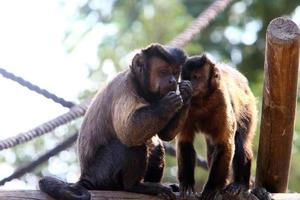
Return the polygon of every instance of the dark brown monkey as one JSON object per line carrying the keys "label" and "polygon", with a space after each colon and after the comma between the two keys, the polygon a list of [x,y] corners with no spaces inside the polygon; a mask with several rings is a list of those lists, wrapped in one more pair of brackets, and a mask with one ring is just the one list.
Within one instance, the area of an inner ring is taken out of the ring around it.
{"label": "dark brown monkey", "polygon": [[[201,56],[196,56],[189,58],[182,68],[182,80],[191,80],[193,91],[190,109],[182,131],[178,134],[177,139],[178,178],[180,183],[180,191],[183,196],[194,191],[194,171],[196,154],[193,145],[194,137],[197,132],[202,132],[206,138],[207,150],[207,157],[209,168],[209,176],[206,184],[204,187],[201,199],[213,199],[217,192],[226,187],[225,191],[236,194],[243,189],[248,189],[250,176],[251,162],[253,156],[251,146],[256,126],[256,117],[257,113],[256,106],[256,101],[248,85],[247,79],[240,73],[236,70],[224,64],[215,64],[205,54]],[[229,180],[231,168],[233,168],[233,182],[227,186],[227,181]]]}
{"label": "dark brown monkey", "polygon": [[65,183],[55,178],[45,177],[39,183],[40,189],[56,199],[76,199],[81,200],[90,199],[90,195],[87,190],[123,190],[132,192],[163,196],[167,198],[175,198],[171,188],[160,184],[164,166],[164,149],[160,139],[168,141],[174,138],[181,128],[183,119],[188,114],[188,102],[191,97],[192,88],[189,81],[183,81],[179,86],[181,95],[176,94],[177,82],[182,66],[186,59],[185,53],[180,49],[154,44],[142,50],[134,56],[130,67],[117,75],[103,90],[96,95],[85,116],[82,124],[78,141],[78,149],[81,172],[80,180],[74,184]]}

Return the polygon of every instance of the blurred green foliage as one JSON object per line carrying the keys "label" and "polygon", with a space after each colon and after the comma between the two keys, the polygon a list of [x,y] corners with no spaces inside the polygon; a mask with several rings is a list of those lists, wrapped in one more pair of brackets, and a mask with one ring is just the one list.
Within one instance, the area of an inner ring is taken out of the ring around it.
{"label": "blurred green foliage", "polygon": [[[108,76],[107,67],[114,68],[113,71],[119,71],[127,67],[135,49],[144,47],[151,43],[156,42],[165,44],[187,27],[194,18],[210,4],[212,0],[113,0],[85,0],[78,4],[77,12],[74,18],[74,23],[79,22],[85,24],[85,29],[76,40],[70,40],[77,32],[71,28],[66,31],[65,40],[66,49],[71,53],[76,47],[95,27],[99,26],[103,28],[104,35],[98,46],[99,65],[90,68],[90,78],[98,83],[103,84]],[[199,54],[205,51],[210,53],[219,61],[226,62],[236,67],[249,79],[250,85],[258,100],[260,108],[262,90],[265,34],[268,23],[274,18],[285,15],[290,16],[300,4],[298,0],[291,0],[287,1],[281,0],[234,0],[226,10],[222,13],[201,33],[184,48],[189,55]],[[74,122],[70,127],[61,128],[54,136],[47,136],[33,143],[22,145],[16,149],[16,159],[11,163],[17,166],[31,159],[32,154],[42,150],[45,146],[50,137],[57,137],[56,140],[62,136],[61,132],[69,132],[79,127],[79,123]],[[296,126],[290,176],[289,187],[291,191],[300,191],[300,137],[299,133],[300,127],[300,118],[296,115]],[[172,182],[176,181],[176,161],[174,157],[166,156],[167,165],[165,172],[164,181]],[[205,170],[197,168],[196,175],[198,192],[205,182],[207,175]],[[205,155],[205,146],[200,133],[195,142],[198,154]],[[34,171],[34,175],[41,175],[42,171],[47,171],[46,164]],[[80,99],[90,96],[97,91],[92,90],[82,93]],[[256,156],[258,144],[258,134],[256,134],[253,148]],[[61,0],[61,7],[69,3],[65,0]],[[252,175],[255,175],[255,160],[252,169]],[[25,151],[29,145],[35,150]],[[6,159],[0,156],[0,161]],[[66,173],[60,176],[67,177]]]}

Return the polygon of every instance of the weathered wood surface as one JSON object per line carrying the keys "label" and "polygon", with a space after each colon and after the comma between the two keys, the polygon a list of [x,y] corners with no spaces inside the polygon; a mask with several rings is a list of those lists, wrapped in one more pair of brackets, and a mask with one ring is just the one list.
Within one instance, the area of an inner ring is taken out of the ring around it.
{"label": "weathered wood surface", "polygon": [[[133,193],[117,191],[90,191],[92,195],[92,200],[138,200],[142,199],[147,200],[161,200],[161,198],[154,196],[145,195]],[[53,199],[44,194],[40,191],[34,190],[20,190],[14,191],[0,190],[0,199],[3,200],[53,200]],[[277,194],[273,194],[272,197],[275,200],[300,200],[300,194],[296,193],[292,194],[286,193],[279,193]],[[224,200],[226,199],[235,200],[244,200],[241,198],[234,198],[230,197],[226,196],[228,197],[223,197]],[[249,199],[258,200],[255,198],[247,198]],[[189,200],[195,199],[197,198],[189,198]],[[217,200],[223,200],[221,199],[217,198],[219,199]]]}
{"label": "weathered wood surface", "polygon": [[292,21],[286,18],[277,18],[272,20],[268,27],[266,37],[266,48],[264,70],[264,80],[263,99],[261,125],[256,175],[256,185],[261,186],[274,193],[286,192],[288,183],[292,143],[294,128],[294,124],[296,105],[299,58],[300,32],[298,26]]}

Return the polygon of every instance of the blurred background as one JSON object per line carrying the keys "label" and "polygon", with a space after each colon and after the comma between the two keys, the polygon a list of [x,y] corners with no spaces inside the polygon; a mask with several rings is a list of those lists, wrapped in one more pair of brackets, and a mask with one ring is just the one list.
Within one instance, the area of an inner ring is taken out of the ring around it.
{"label": "blurred background", "polygon": [[[213,0],[133,0],[129,1],[115,0],[42,0],[8,0],[0,2],[0,66],[68,100],[78,103],[91,96],[118,72],[128,66],[135,50],[144,47],[153,42],[166,43],[187,27],[198,14],[210,5]],[[239,1],[235,0],[206,29],[184,48],[189,55],[199,54],[205,51],[213,55],[218,61],[225,62],[237,68],[249,79],[250,85],[258,100],[259,111],[262,94],[263,68],[265,40],[265,34],[268,23],[274,18],[281,16],[289,16],[300,26],[300,0],[245,0]],[[30,129],[67,111],[67,109],[28,90],[11,81],[0,76],[0,140],[4,139]],[[10,149],[0,151],[0,180],[11,174],[17,167],[29,162],[54,146],[80,127],[82,119],[78,119],[44,136]],[[36,189],[39,177],[46,175],[54,175],[70,182],[76,182],[79,176],[79,169],[75,144],[72,147],[51,158],[32,172],[25,175],[21,178],[6,183],[1,189]],[[300,112],[296,114],[296,128],[294,136],[289,186],[290,191],[300,191]],[[175,182],[177,169],[175,157],[167,156],[164,177],[164,181]],[[197,190],[201,192],[201,188],[207,177],[207,172],[200,168],[196,169]],[[202,136],[198,135],[195,145],[200,155],[205,155],[205,147]],[[259,131],[258,127],[253,148],[256,156],[257,151]],[[252,167],[252,175],[255,176],[255,160]]]}

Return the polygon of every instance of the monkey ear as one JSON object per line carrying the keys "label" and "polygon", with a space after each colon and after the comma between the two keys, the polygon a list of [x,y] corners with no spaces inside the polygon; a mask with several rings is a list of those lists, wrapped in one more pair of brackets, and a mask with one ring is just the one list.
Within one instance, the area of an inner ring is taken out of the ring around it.
{"label": "monkey ear", "polygon": [[210,66],[212,66],[211,77],[211,87],[214,89],[218,88],[220,84],[220,72],[219,67],[218,69],[214,63],[213,65]]}
{"label": "monkey ear", "polygon": [[144,68],[145,62],[145,61],[144,57],[142,53],[138,53],[133,57],[131,66],[130,67],[131,71],[136,74],[136,73],[140,74],[141,73],[143,68]]}
{"label": "monkey ear", "polygon": [[203,58],[204,62],[212,66],[215,66],[216,65],[216,61],[215,60],[212,56],[211,54],[205,53],[202,55],[202,60]]}

